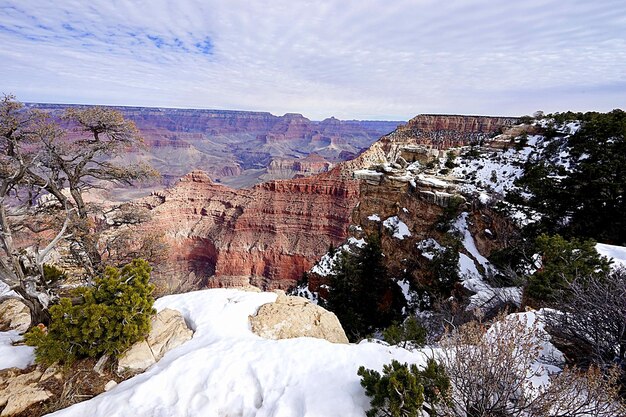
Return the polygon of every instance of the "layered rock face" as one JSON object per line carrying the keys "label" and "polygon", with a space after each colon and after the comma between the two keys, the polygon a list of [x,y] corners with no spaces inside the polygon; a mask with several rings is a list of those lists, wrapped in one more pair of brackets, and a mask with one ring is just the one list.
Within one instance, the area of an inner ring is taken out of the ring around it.
{"label": "layered rock face", "polygon": [[[291,178],[298,175],[309,175],[323,171],[314,161],[306,162],[306,156],[314,153],[331,165],[343,161],[365,149],[381,136],[390,132],[403,122],[393,121],[342,121],[332,118],[321,121],[312,121],[299,114],[288,113],[283,116],[277,116],[264,112],[188,109],[173,109],[130,107],[113,107],[127,118],[135,122],[141,133],[146,147],[118,157],[118,163],[148,162],[161,173],[166,185],[172,184],[182,176],[195,169],[206,171],[214,179],[236,188],[244,188],[268,179]],[[31,104],[29,105],[59,116],[69,105]]]}
{"label": "layered rock face", "polygon": [[412,119],[405,125],[400,126],[393,132],[381,138],[355,159],[342,164],[345,170],[352,171],[390,162],[425,162],[443,156],[448,148],[466,146],[485,141],[514,124],[519,119],[512,117],[469,116],[446,115],[418,115]]}
{"label": "layered rock face", "polygon": [[317,154],[312,154],[300,159],[286,158],[274,158],[269,164],[267,168],[267,173],[260,177],[264,180],[285,179],[306,176],[319,173],[326,172],[331,168],[333,164]]}
{"label": "layered rock face", "polygon": [[139,203],[151,209],[154,220],[145,227],[165,231],[172,248],[172,259],[156,273],[184,281],[190,273],[196,282],[210,287],[255,285],[264,288],[287,288],[293,285],[332,244],[336,245],[346,239],[351,214],[359,199],[359,182],[351,179],[342,179],[332,172],[311,177],[286,181],[270,181],[248,189],[237,190],[215,183],[203,171],[195,171],[183,177],[176,186],[162,193],[150,196]]}
{"label": "layered rock face", "polygon": [[[426,238],[432,225],[454,195],[444,189],[432,189],[432,185],[418,183],[411,185],[406,170],[411,155],[426,155],[431,158],[446,150],[450,144],[466,144],[478,135],[491,135],[515,119],[466,116],[417,116],[411,124],[383,137],[355,159],[338,165],[328,171],[311,177],[270,181],[246,189],[234,189],[215,182],[204,171],[194,171],[182,178],[175,187],[145,199],[140,202],[151,210],[154,220],[147,226],[165,232],[171,247],[171,259],[156,270],[154,275],[170,281],[169,288],[185,281],[190,288],[255,285],[264,289],[289,288],[326,252],[330,244],[340,245],[348,236],[349,224],[361,225],[370,232],[382,226],[367,219],[374,213],[387,217],[397,216],[414,231],[414,239]],[[320,155],[299,159],[299,165],[286,159],[272,162],[274,172],[297,170],[327,169],[326,160]],[[444,132],[451,140],[434,142],[428,133]],[[300,115],[290,115],[297,122],[298,130],[305,123]],[[336,128],[338,121],[325,121],[329,129]],[[415,245],[406,240],[406,254]],[[282,126],[283,133],[291,128]]]}

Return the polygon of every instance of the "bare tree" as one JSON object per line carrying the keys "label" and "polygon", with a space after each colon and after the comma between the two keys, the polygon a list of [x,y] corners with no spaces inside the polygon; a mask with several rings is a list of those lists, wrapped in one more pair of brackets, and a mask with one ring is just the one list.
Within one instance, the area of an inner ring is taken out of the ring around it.
{"label": "bare tree", "polygon": [[[145,217],[122,212],[112,224],[99,207],[85,203],[84,193],[92,188],[101,186],[103,182],[128,184],[159,175],[147,165],[117,165],[112,162],[115,156],[142,141],[134,124],[125,120],[118,111],[99,108],[69,109],[63,117],[70,130],[63,130],[45,114],[26,108],[12,96],[4,96],[0,104],[0,279],[19,294],[30,308],[35,321],[46,321],[48,303],[53,295],[45,280],[43,266],[47,257],[63,240],[67,241],[75,259],[92,276],[102,268],[102,255],[111,245],[101,241],[103,237],[117,239],[117,254],[123,253],[121,243],[125,244],[130,253],[155,253],[162,248],[155,236],[132,243],[127,230],[125,239],[121,239],[113,233],[105,234],[113,228],[145,221]],[[17,234],[21,239],[25,244],[16,243]]]}
{"label": "bare tree", "polygon": [[559,368],[541,365],[547,361],[542,356],[542,347],[548,336],[536,323],[527,323],[521,316],[505,318],[501,316],[498,322],[489,328],[478,322],[472,322],[448,334],[442,339],[439,359],[446,370],[452,385],[451,404],[438,412],[444,415],[459,417],[566,417],[591,416],[606,417],[623,415],[625,410],[618,394],[615,374],[612,370],[607,377],[596,370],[581,372],[575,369],[567,369],[556,375],[550,375],[550,371],[554,374]]}
{"label": "bare tree", "polygon": [[576,347],[579,362],[584,366],[594,363],[602,366],[615,364],[619,364],[623,368],[626,364],[626,269],[622,267],[614,270],[605,275],[597,275],[585,277],[580,277],[571,283],[568,288],[568,293],[561,298],[556,310],[547,310],[546,319],[551,333],[572,346]]}
{"label": "bare tree", "polygon": [[[15,243],[14,232],[24,227],[37,227],[28,219],[37,209],[32,200],[41,194],[41,188],[36,186],[44,181],[40,176],[33,174],[38,168],[45,156],[39,145],[43,137],[56,135],[57,131],[50,125],[46,117],[40,113],[24,111],[23,106],[11,96],[4,96],[0,104],[0,250],[0,279],[23,298],[30,310],[33,322],[47,320],[47,307],[50,300],[50,294],[43,278],[43,265],[47,255],[66,235],[70,214],[68,209],[61,226],[42,249],[36,246],[29,251],[20,250]],[[51,189],[58,191],[52,184]]]}

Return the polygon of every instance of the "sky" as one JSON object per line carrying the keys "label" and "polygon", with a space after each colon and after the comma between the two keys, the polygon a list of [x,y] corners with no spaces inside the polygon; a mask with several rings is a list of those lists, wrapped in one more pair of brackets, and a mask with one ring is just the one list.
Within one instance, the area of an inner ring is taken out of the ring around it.
{"label": "sky", "polygon": [[604,111],[626,107],[626,1],[622,0],[315,0],[262,1],[252,0],[0,0],[0,93],[13,94],[23,102],[66,103],[268,111],[278,115],[293,111],[317,120],[333,116],[343,119],[377,119],[406,120],[420,113],[522,115],[538,111]]}

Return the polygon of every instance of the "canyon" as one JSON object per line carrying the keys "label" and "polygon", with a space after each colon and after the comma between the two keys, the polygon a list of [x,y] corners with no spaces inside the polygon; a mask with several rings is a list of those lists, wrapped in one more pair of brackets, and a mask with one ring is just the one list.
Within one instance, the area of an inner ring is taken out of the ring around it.
{"label": "canyon", "polygon": [[[279,116],[264,112],[194,109],[127,107],[111,107],[136,124],[144,141],[144,148],[130,151],[116,158],[119,163],[147,162],[161,174],[163,185],[171,185],[184,175],[195,169],[206,171],[213,180],[237,188],[248,187],[269,179],[283,179],[323,172],[339,162],[352,158],[368,147],[381,136],[391,132],[404,121],[377,121],[339,120],[333,117],[320,121],[312,121],[299,114],[291,113]],[[54,118],[59,118],[67,108],[81,106],[73,105],[30,103],[28,107],[50,113]]]}
{"label": "canyon", "polygon": [[[290,289],[332,246],[336,247],[351,237],[358,239],[371,232],[384,232],[383,224],[369,219],[374,213],[383,218],[397,216],[415,232],[411,239],[398,242],[383,233],[383,248],[404,255],[415,252],[415,242],[428,236],[435,222],[454,196],[426,181],[415,183],[406,175],[407,159],[419,160],[418,156],[432,159],[452,146],[463,146],[494,136],[513,124],[517,119],[474,116],[417,116],[406,125],[383,137],[353,160],[340,163],[332,168],[320,165],[325,172],[303,178],[272,180],[243,189],[229,187],[212,180],[209,172],[195,170],[181,178],[172,188],[157,192],[134,203],[149,209],[153,219],[142,226],[146,230],[163,232],[170,247],[170,259],[155,268],[154,278],[165,293],[200,287],[256,286],[265,289]],[[402,258],[394,259],[395,271],[402,271]],[[397,250],[398,245],[406,247],[402,252]],[[315,155],[308,158],[320,161]],[[279,164],[272,169],[282,169]]]}

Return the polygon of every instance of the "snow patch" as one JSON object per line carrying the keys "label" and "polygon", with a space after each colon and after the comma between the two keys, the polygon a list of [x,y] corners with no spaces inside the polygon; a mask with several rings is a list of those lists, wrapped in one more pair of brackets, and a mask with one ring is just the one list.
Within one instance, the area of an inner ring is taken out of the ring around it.
{"label": "snow patch", "polygon": [[598,243],[595,247],[597,252],[601,255],[607,257],[613,261],[613,266],[615,267],[619,266],[626,267],[626,247],[610,245],[606,244]]}
{"label": "snow patch", "polygon": [[22,369],[26,368],[34,363],[34,348],[30,346],[14,346],[12,342],[18,342],[22,340],[22,336],[15,331],[8,331],[6,332],[0,332],[0,370],[15,367]]}
{"label": "snow patch", "polygon": [[384,220],[383,224],[385,227],[393,232],[393,237],[402,240],[406,237],[410,237],[411,234],[407,225],[403,222],[396,216],[394,216]]}
{"label": "snow patch", "polygon": [[334,344],[324,340],[311,338],[300,338],[281,340],[267,340],[254,335],[249,329],[248,316],[254,314],[261,305],[275,300],[276,293],[254,293],[228,289],[212,289],[164,297],[156,301],[156,309],[170,308],[181,311],[187,320],[196,323],[196,332],[191,340],[167,353],[160,361],[145,372],[119,384],[109,391],[89,400],[51,414],[56,417],[97,417],[234,416],[251,417],[288,416],[292,417],[319,416],[361,417],[370,406],[357,374],[359,366],[380,370],[393,359],[423,366],[426,360],[426,351],[412,351],[365,341],[358,344]]}
{"label": "snow patch", "polygon": [[368,215],[368,220],[373,221],[381,222],[381,219],[378,214],[373,214],[369,216]]}
{"label": "snow patch", "polygon": [[432,260],[436,254],[436,252],[440,252],[444,250],[444,247],[438,243],[435,239],[431,238],[420,241],[416,244],[418,249],[422,252],[422,256],[430,260]]}
{"label": "snow patch", "polygon": [[476,247],[474,240],[469,230],[468,225],[468,219],[469,213],[463,211],[457,218],[453,224],[452,227],[459,232],[462,236],[462,243],[465,248],[483,267],[487,269],[491,268],[489,261],[483,256],[480,253]]}

